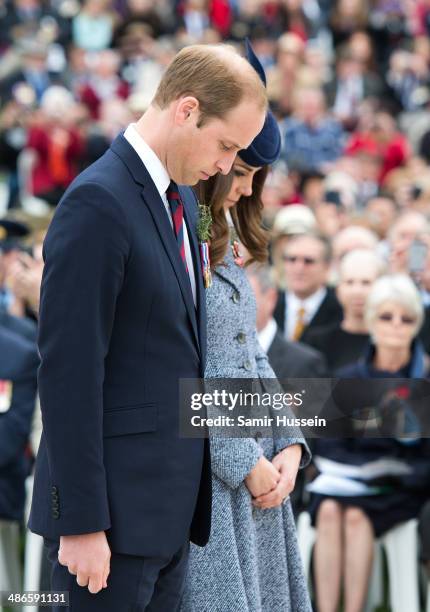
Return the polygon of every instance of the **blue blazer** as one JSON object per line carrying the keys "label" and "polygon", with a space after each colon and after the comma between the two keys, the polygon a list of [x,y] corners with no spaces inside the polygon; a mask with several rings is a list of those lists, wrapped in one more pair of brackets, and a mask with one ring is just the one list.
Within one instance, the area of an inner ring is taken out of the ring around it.
{"label": "blue blazer", "polygon": [[72,183],[58,206],[44,244],[45,267],[41,292],[39,346],[41,357],[39,383],[44,433],[37,458],[33,500],[29,525],[31,530],[53,540],[61,535],[80,534],[105,530],[114,552],[147,556],[170,556],[189,538],[203,546],[209,537],[211,497],[208,441],[179,438],[178,379],[203,377],[206,351],[206,322],[205,299],[195,227],[197,211],[196,200],[190,187],[181,188],[197,283],[197,305],[195,309],[189,282],[165,208],[153,181],[133,148],[121,134],[107,152]]}
{"label": "blue blazer", "polygon": [[[0,324],[0,374],[2,398],[0,413],[0,518],[10,520],[23,520],[25,497],[25,480],[31,470],[31,461],[30,454],[25,452],[30,433],[36,398],[38,358],[35,345]],[[6,388],[11,389],[10,401],[6,401],[9,394],[4,392]]]}

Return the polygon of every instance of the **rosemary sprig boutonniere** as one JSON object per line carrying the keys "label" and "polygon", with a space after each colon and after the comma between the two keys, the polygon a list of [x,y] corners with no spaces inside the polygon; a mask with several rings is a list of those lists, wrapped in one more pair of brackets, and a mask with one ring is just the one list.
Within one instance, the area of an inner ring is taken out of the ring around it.
{"label": "rosemary sprig boutonniere", "polygon": [[210,238],[211,234],[212,217],[210,207],[204,204],[199,204],[198,208],[199,212],[199,216],[197,226],[197,231],[198,237],[200,242],[208,242]]}
{"label": "rosemary sprig boutonniere", "polygon": [[210,207],[204,204],[199,204],[198,211],[199,209],[199,216],[197,224],[197,232],[199,243],[201,261],[203,278],[205,288],[209,288],[212,284],[212,280],[210,266],[210,261],[208,241],[209,241],[211,234],[212,217]]}

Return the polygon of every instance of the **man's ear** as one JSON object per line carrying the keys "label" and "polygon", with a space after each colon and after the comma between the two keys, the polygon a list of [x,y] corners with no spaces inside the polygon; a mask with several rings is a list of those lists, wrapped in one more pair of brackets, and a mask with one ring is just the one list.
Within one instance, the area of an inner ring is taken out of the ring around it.
{"label": "man's ear", "polygon": [[191,96],[188,96],[181,98],[177,101],[175,110],[174,119],[176,124],[181,126],[187,123],[192,122],[197,123],[199,115],[199,101],[195,97]]}

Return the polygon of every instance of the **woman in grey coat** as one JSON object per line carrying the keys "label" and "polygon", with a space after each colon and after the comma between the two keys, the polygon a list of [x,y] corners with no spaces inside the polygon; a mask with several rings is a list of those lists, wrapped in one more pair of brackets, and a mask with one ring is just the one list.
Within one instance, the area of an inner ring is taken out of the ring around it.
{"label": "woman in grey coat", "polygon": [[[309,452],[300,430],[293,430],[288,438],[211,438],[211,453],[213,480],[212,528],[209,543],[203,548],[192,545],[181,612],[310,612],[311,608],[297,543],[294,519],[288,495],[292,490],[298,468],[308,464]],[[261,191],[267,172],[267,164],[275,160],[279,153],[279,132],[274,118],[269,115],[262,132],[246,151],[241,151],[234,165],[231,187],[226,195],[220,192],[220,178],[204,186],[205,201],[210,202],[214,220],[212,229],[211,256],[213,271],[213,285],[207,290],[208,342],[206,378],[275,378],[256,336],[256,304],[244,268],[238,240],[231,239],[231,234],[236,232],[249,253],[248,260],[262,261],[267,258],[267,239],[261,229]],[[234,224],[234,230],[228,227],[229,212]]]}

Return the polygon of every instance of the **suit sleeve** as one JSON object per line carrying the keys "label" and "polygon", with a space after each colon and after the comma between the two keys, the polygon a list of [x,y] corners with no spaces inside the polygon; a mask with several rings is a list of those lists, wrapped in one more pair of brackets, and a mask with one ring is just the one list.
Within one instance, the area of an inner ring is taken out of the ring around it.
{"label": "suit sleeve", "polygon": [[110,521],[103,456],[103,395],[104,361],[107,354],[115,315],[116,302],[122,286],[129,245],[126,222],[120,205],[104,187],[94,183],[85,183],[71,191],[61,203],[52,222],[44,244],[45,266],[41,291],[39,345],[41,364],[39,371],[39,386],[44,434],[46,442],[51,483],[58,491],[60,510],[55,525],[58,536],[88,533],[109,529]]}
{"label": "suit sleeve", "polygon": [[[257,365],[258,374],[259,378],[265,380],[264,386],[268,387],[268,380],[274,379],[269,385],[271,394],[283,391],[270,365],[266,354],[262,348],[258,340],[256,330],[254,334],[255,354]],[[309,448],[306,441],[301,432],[299,427],[290,428],[289,437],[280,437],[276,435],[276,430],[274,437],[275,451],[278,453],[289,446],[296,444],[302,444],[302,456],[300,464],[300,468],[306,467],[310,463],[311,455]],[[284,410],[286,418],[294,418],[294,414],[288,407]]]}

